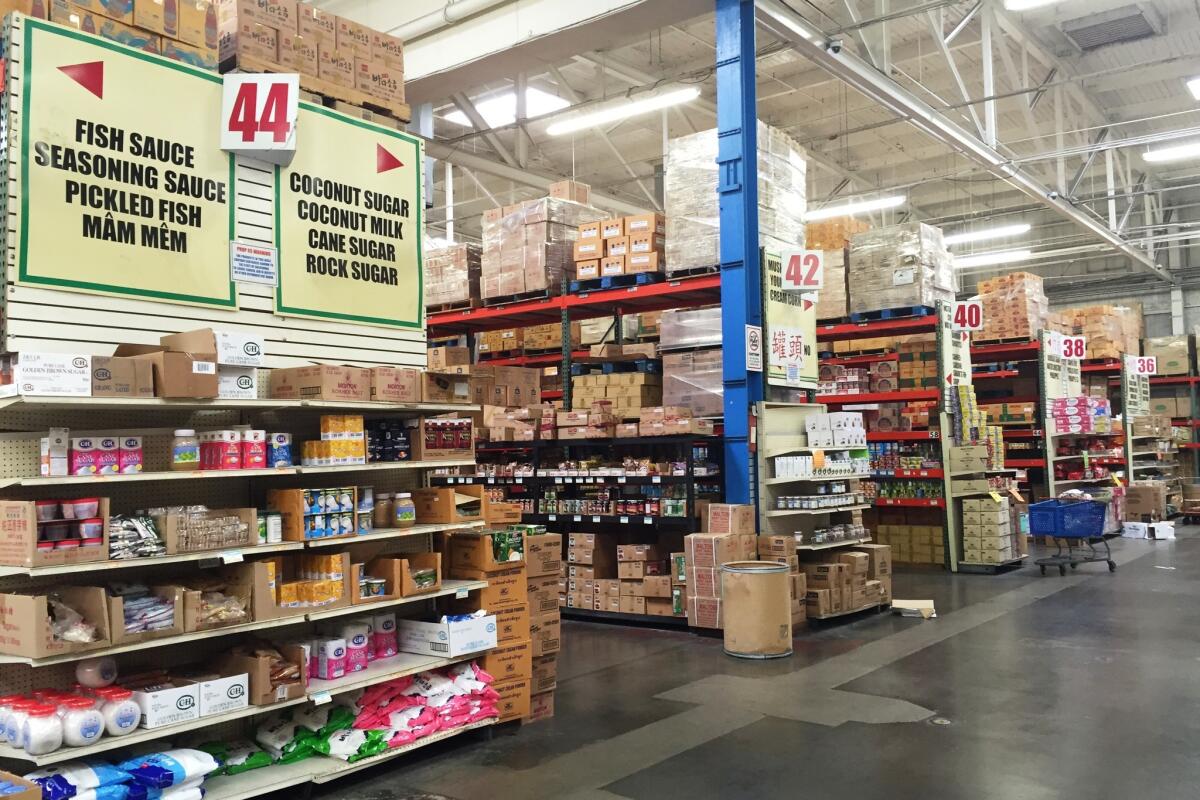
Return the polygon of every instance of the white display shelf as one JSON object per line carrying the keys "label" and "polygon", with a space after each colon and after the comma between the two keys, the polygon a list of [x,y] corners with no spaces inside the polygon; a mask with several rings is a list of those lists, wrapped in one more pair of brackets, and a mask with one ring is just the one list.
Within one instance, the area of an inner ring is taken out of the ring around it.
{"label": "white display shelf", "polygon": [[763,484],[768,486],[802,482],[827,482],[839,480],[860,479],[868,479],[872,478],[872,474],[850,474],[846,475],[831,476],[789,477],[780,477],[763,480]]}
{"label": "white display shelf", "polygon": [[371,686],[392,680],[482,657],[488,651],[479,651],[453,658],[446,658],[402,652],[393,657],[377,661],[371,662],[365,670],[347,674],[343,678],[331,680],[310,679],[308,683],[307,694],[311,699],[324,694],[330,696]]}
{"label": "white display shelf", "polygon": [[770,517],[779,517],[801,515],[825,515],[835,513],[867,509],[873,507],[867,503],[862,505],[851,505],[834,507],[822,509],[802,509],[774,510],[765,512],[763,516]]}
{"label": "white display shelf", "polygon": [[818,551],[869,543],[873,540],[869,537],[814,544],[798,544],[795,548],[799,551]]}
{"label": "white display shelf", "polygon": [[143,742],[166,738],[185,732],[213,726],[308,702],[307,695],[267,706],[251,706],[227,713],[207,716],[186,722],[149,729],[138,728],[132,733],[121,737],[104,736],[94,744],[83,747],[63,747],[45,755],[35,756],[27,754],[24,750],[6,745],[0,745],[0,758],[31,762],[41,766],[73,760]]}
{"label": "white display shelf", "polygon": [[399,403],[368,401],[339,401],[260,399],[247,400],[217,399],[112,398],[96,397],[46,397],[13,396],[0,399],[0,411],[22,406],[29,409],[70,407],[82,410],[137,408],[195,410],[291,410],[304,409],[334,411],[441,413],[462,412],[466,413],[481,411],[481,406],[462,404]]}
{"label": "white display shelf", "polygon": [[382,540],[429,534],[451,530],[458,530],[483,527],[486,522],[480,521],[453,524],[449,523],[415,525],[409,528],[395,529],[375,529],[371,533],[348,537],[331,537],[308,540],[301,544],[309,548],[319,548],[342,545],[347,545]]}
{"label": "white display shelf", "polygon": [[1112,483],[1112,475],[1101,478],[1066,480],[1054,480],[1055,487],[1056,486],[1079,484]]}
{"label": "white display shelf", "polygon": [[240,548],[231,548],[145,558],[77,563],[44,567],[0,566],[0,577],[15,576],[38,577],[144,567],[154,567],[181,563],[211,560],[233,563],[248,556],[299,550],[304,549],[306,542],[283,542],[282,543]]}
{"label": "white display shelf", "polygon": [[836,452],[860,450],[867,450],[869,445],[863,444],[864,445],[846,446],[834,446],[820,447],[808,446],[786,447],[764,453],[764,458],[773,458],[792,454],[807,453],[818,451],[827,452]]}
{"label": "white display shelf", "polygon": [[114,483],[189,480],[211,480],[241,478],[272,478],[287,475],[374,472],[431,469],[450,467],[469,466],[475,463],[473,459],[446,461],[405,461],[351,465],[230,470],[206,470],[167,472],[147,472],[125,475],[0,478],[0,488],[19,486],[32,487],[70,485],[102,485]]}
{"label": "white display shelf", "polygon": [[423,601],[428,599],[459,594],[488,587],[487,581],[443,580],[441,590],[390,600],[363,603],[322,611],[309,612],[305,615],[307,620],[312,621],[359,613],[370,613],[378,609],[387,608]]}

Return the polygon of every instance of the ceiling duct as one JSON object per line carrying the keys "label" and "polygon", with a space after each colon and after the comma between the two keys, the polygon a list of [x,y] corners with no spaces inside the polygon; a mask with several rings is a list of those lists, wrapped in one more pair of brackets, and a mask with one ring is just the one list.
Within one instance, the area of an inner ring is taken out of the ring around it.
{"label": "ceiling duct", "polygon": [[1130,42],[1160,34],[1163,30],[1163,19],[1153,8],[1139,4],[1131,4],[1100,13],[1090,13],[1085,16],[1061,22],[1059,28],[1063,35],[1082,51],[1088,51],[1109,45]]}

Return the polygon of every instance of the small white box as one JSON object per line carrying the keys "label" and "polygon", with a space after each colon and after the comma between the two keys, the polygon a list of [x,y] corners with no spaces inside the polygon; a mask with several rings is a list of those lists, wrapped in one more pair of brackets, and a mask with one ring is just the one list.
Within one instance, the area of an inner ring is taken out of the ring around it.
{"label": "small white box", "polygon": [[805,418],[805,429],[810,435],[815,432],[827,431],[831,431],[830,419],[828,414],[823,413],[811,414]]}
{"label": "small white box", "polygon": [[453,657],[496,647],[497,643],[496,616],[490,615],[460,622],[425,622],[413,620],[396,620],[401,651],[426,655]]}
{"label": "small white box", "polygon": [[865,435],[865,431],[860,429],[848,428],[840,428],[832,431],[833,441],[834,446],[845,447],[866,446]]}
{"label": "small white box", "polygon": [[834,446],[834,433],[830,430],[817,430],[808,432],[808,447],[830,447]]}
{"label": "small white box", "polygon": [[203,717],[231,712],[248,707],[248,674],[242,674],[211,680],[198,682],[196,686],[199,691],[199,716]]}
{"label": "small white box", "polygon": [[262,337],[226,331],[214,331],[217,350],[217,360],[220,365],[252,367],[259,367],[264,366],[264,341]]}
{"label": "small white box", "polygon": [[15,388],[20,395],[43,396],[91,396],[91,356],[76,354],[22,352],[15,356],[16,360],[13,371]]}
{"label": "small white box", "polygon": [[68,459],[69,451],[69,428],[50,428],[47,437],[42,437],[40,441],[40,476],[45,477],[60,477],[68,475],[69,465]]}
{"label": "small white box", "polygon": [[861,412],[830,412],[828,416],[830,427],[835,431],[842,429],[863,429],[863,417]]}
{"label": "small white box", "polygon": [[1145,539],[1149,537],[1149,525],[1145,523],[1135,522],[1123,522],[1122,538]]}
{"label": "small white box", "polygon": [[219,365],[217,369],[218,381],[218,397],[222,399],[258,399],[258,370],[254,367],[231,366]]}
{"label": "small white box", "polygon": [[1149,523],[1148,528],[1149,537],[1158,540],[1175,540],[1174,522],[1169,521]]}
{"label": "small white box", "polygon": [[200,717],[199,704],[200,692],[198,684],[149,692],[133,691],[133,698],[141,710],[140,727],[151,729],[198,719]]}

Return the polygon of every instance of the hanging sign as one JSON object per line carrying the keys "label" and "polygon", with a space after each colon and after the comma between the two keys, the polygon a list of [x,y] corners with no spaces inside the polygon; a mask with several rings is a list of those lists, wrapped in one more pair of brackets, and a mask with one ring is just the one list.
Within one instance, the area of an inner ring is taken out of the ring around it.
{"label": "hanging sign", "polygon": [[781,287],[784,291],[795,292],[814,292],[820,290],[823,286],[824,262],[824,252],[819,250],[786,250],[781,252],[783,266]]}
{"label": "hanging sign", "polygon": [[17,198],[9,217],[18,283],[208,306],[236,307],[236,291],[229,272],[229,244],[233,236],[234,196],[232,157],[221,150],[218,126],[202,122],[216,118],[221,106],[221,76],[171,60],[135,51],[102,39],[26,16],[20,34],[22,47],[9,88],[13,106],[10,123],[18,128],[10,145],[9,163]]}
{"label": "hanging sign", "polygon": [[784,289],[784,263],[780,255],[762,250],[763,295],[764,347],[766,354],[766,379],[769,384],[793,388],[816,389],[818,374],[818,362],[816,350],[816,295],[811,293],[796,293]]}
{"label": "hanging sign", "polygon": [[981,300],[972,300],[956,302],[953,310],[952,321],[952,329],[956,331],[978,331],[983,329],[983,306]]}
{"label": "hanging sign", "polygon": [[1157,358],[1153,356],[1140,356],[1131,358],[1135,375],[1152,376],[1157,373]]}
{"label": "hanging sign", "polygon": [[423,155],[420,139],[303,101],[298,121],[305,138],[290,166],[279,169],[277,191],[279,282],[276,300],[276,313],[388,326],[422,328],[424,321],[421,239],[422,220],[421,169]]}
{"label": "hanging sign", "polygon": [[1076,360],[1083,359],[1086,355],[1086,337],[1082,336],[1069,336],[1065,335],[1061,337],[1061,349],[1058,354],[1065,359],[1072,359]]}
{"label": "hanging sign", "polygon": [[222,149],[232,153],[247,155],[277,164],[288,164],[296,152],[299,91],[299,75],[267,73],[228,73],[224,77],[220,132]]}

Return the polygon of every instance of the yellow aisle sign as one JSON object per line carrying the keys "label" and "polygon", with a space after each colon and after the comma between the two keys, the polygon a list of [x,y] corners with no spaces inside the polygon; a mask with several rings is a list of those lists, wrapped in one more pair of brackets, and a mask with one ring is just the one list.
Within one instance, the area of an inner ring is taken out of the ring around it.
{"label": "yellow aisle sign", "polygon": [[19,131],[13,157],[19,159],[17,282],[71,290],[134,296],[176,303],[237,307],[236,289],[230,279],[229,242],[232,237],[234,196],[232,158],[220,149],[218,120],[223,86],[218,75],[27,17],[23,23],[21,59],[10,66],[21,78],[9,84],[17,98],[10,121]]}
{"label": "yellow aisle sign", "polygon": [[280,278],[276,302],[276,313],[387,326],[423,328],[424,320],[421,238],[422,234],[421,141],[406,134],[302,102],[296,131],[301,144],[291,165],[277,172],[277,216]]}

